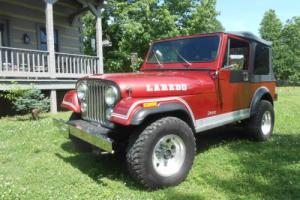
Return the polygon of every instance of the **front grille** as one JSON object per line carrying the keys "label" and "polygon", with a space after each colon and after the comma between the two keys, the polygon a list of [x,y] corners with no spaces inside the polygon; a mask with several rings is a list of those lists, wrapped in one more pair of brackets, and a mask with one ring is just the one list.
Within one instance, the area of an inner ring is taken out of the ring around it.
{"label": "front grille", "polygon": [[85,102],[87,105],[86,111],[82,114],[82,118],[85,120],[91,121],[98,122],[102,124],[107,122],[105,111],[106,113],[105,95],[105,91],[109,84],[103,81],[97,80],[88,80],[87,83],[87,89]]}

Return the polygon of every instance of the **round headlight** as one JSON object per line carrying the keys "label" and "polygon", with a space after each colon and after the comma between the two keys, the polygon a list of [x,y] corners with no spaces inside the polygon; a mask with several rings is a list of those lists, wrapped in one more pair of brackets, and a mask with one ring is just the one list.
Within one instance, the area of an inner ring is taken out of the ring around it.
{"label": "round headlight", "polygon": [[108,106],[111,106],[115,104],[117,100],[118,96],[118,91],[116,87],[112,86],[111,86],[107,88],[105,92],[105,101]]}
{"label": "round headlight", "polygon": [[83,100],[85,97],[86,92],[87,90],[87,86],[86,81],[81,81],[77,86],[77,93],[79,100]]}

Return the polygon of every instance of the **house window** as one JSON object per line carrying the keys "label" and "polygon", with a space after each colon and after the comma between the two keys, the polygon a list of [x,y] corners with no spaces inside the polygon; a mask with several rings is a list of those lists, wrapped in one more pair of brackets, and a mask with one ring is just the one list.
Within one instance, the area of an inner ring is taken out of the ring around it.
{"label": "house window", "polygon": [[7,24],[4,22],[6,21],[0,20],[0,46],[7,46],[8,41],[7,38]]}
{"label": "house window", "polygon": [[[46,28],[44,27],[40,27],[39,33],[39,37],[40,41],[39,48],[40,50],[47,51],[47,35]],[[55,51],[57,52],[59,51],[58,36],[58,30],[55,29],[54,32],[54,39]]]}
{"label": "house window", "polygon": [[1,23],[0,26],[0,46],[3,46],[3,42],[4,44],[3,39],[3,31],[4,33],[3,29],[3,25]]}
{"label": "house window", "polygon": [[259,44],[256,46],[255,55],[254,72],[254,74],[259,75],[268,75],[269,73],[269,54],[270,52],[268,47]]}

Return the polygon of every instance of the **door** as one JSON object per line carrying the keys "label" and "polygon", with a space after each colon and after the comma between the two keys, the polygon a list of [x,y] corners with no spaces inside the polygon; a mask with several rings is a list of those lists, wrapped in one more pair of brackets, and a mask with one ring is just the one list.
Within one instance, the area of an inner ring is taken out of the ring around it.
{"label": "door", "polygon": [[248,73],[249,65],[250,43],[244,40],[233,38],[228,38],[227,43],[226,52],[224,57],[224,61],[222,67],[219,72],[219,76],[220,107],[221,112],[225,113],[228,112],[236,111],[248,108],[250,104],[249,80]]}

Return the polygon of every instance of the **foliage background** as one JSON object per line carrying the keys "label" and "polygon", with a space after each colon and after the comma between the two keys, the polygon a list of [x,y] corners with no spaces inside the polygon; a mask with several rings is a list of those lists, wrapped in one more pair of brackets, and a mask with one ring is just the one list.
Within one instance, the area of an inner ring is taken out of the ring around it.
{"label": "foliage background", "polygon": [[[216,0],[171,0],[167,1],[151,0],[130,0],[126,1],[118,0],[107,1],[106,7],[103,13],[103,35],[104,39],[109,39],[112,43],[112,47],[104,47],[104,60],[105,72],[127,72],[135,69],[130,62],[130,54],[135,51],[138,55],[141,64],[151,41],[174,36],[208,32],[220,31],[224,30],[221,24],[216,17],[220,14],[215,10]],[[90,54],[95,54],[91,46],[91,38],[95,38],[95,18],[90,12],[83,17],[85,42],[85,53]]]}
{"label": "foliage background", "polygon": [[[105,72],[127,72],[136,70],[139,65],[131,67],[130,58],[131,53],[136,52],[138,55],[140,65],[142,63],[148,48],[151,41],[174,36],[219,31],[224,31],[223,26],[217,18],[221,13],[216,10],[216,0],[170,0],[166,1],[162,0],[109,0],[103,12],[103,27],[104,39],[109,39],[112,43],[112,47],[104,47],[104,60]],[[267,10],[262,18],[259,31],[262,38],[273,42],[273,65],[277,80],[293,82],[300,82],[300,16],[296,16],[284,23],[280,21],[274,10]],[[83,22],[85,53],[95,55],[94,51],[91,44],[91,39],[95,37],[95,17],[90,13],[88,13],[82,18]],[[239,30],[243,32],[248,30]]]}
{"label": "foliage background", "polygon": [[275,10],[267,10],[264,15],[260,25],[260,33],[263,39],[269,40],[273,42],[273,65],[276,76],[278,80],[288,81],[293,82],[300,82],[300,17],[294,17],[283,24],[277,16]]}

